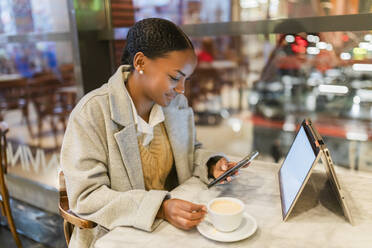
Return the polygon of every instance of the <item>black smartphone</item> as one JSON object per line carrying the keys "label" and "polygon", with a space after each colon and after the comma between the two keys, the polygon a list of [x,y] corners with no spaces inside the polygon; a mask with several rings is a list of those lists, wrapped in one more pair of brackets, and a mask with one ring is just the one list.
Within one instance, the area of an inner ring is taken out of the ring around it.
{"label": "black smartphone", "polygon": [[255,151],[245,157],[240,161],[233,167],[228,170],[221,175],[210,183],[208,184],[208,188],[209,188],[223,180],[224,180],[229,176],[231,175],[237,170],[250,162],[259,155],[259,151]]}

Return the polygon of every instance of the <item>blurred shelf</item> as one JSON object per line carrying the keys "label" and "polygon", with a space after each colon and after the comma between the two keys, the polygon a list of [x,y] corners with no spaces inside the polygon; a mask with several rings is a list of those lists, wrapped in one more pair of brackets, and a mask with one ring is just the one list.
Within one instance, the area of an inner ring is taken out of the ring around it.
{"label": "blurred shelf", "polygon": [[[372,30],[372,13],[368,13],[366,14],[340,15],[334,16],[325,16],[296,18],[290,18],[254,21],[231,22],[209,23],[191,24],[181,25],[181,29],[188,35],[194,37],[210,36],[231,35],[263,34],[276,33],[294,33],[305,32],[309,33],[343,31],[361,31]],[[100,30],[99,39],[104,40],[115,40],[115,28],[111,29]]]}
{"label": "blurred shelf", "polygon": [[[352,140],[359,141],[372,141],[372,128],[368,122],[351,120],[341,119],[335,119],[318,116],[317,120],[313,120],[315,125],[319,132],[322,136]],[[291,123],[287,123],[283,120],[271,120],[263,117],[259,115],[254,114],[247,119],[247,120],[252,122],[255,126],[258,126],[273,129],[277,129],[285,131],[290,131],[294,132],[299,129],[299,124]],[[365,140],[357,139],[362,133],[365,137]],[[300,116],[296,119],[302,119]]]}
{"label": "blurred shelf", "polygon": [[295,33],[304,32],[311,33],[341,31],[355,31],[372,30],[372,13],[366,14],[343,15],[333,16],[323,16],[299,18],[291,18],[255,21],[233,22],[209,23],[182,25],[181,27],[185,33],[192,37],[203,36],[237,35],[258,34],[281,33]]}
{"label": "blurred shelf", "polygon": [[28,43],[47,41],[70,41],[72,40],[72,36],[71,32],[58,32],[54,33],[32,33],[13,35],[3,35],[5,34],[0,35],[0,44],[13,43]]}

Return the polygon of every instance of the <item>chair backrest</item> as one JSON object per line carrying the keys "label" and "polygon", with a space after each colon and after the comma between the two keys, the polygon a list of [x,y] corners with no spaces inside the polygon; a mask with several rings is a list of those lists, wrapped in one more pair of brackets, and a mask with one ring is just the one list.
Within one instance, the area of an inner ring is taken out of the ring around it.
{"label": "chair backrest", "polygon": [[62,169],[59,173],[59,208],[60,214],[63,218],[63,219],[74,226],[81,228],[94,228],[97,224],[91,221],[83,219],[79,217],[72,212],[69,207],[68,198],[66,190],[66,186],[63,172]]}
{"label": "chair backrest", "polygon": [[0,122],[0,208],[1,212],[0,212],[2,216],[7,216],[5,210],[4,206],[4,202],[8,200],[9,198],[7,189],[5,183],[5,176],[7,169],[6,145],[6,134],[9,130],[7,124],[4,122]]}
{"label": "chair backrest", "polygon": [[221,89],[222,85],[227,83],[223,79],[220,72],[214,68],[210,66],[205,66],[196,68],[189,84],[186,84],[185,96],[188,98],[189,104],[192,108],[196,102],[206,97],[208,93],[219,94]]}
{"label": "chair backrest", "polygon": [[17,79],[5,81],[0,82],[0,111],[1,109],[10,110],[17,109],[21,107],[26,105],[28,102],[28,84],[27,79],[23,78],[18,78],[20,79]]}
{"label": "chair backrest", "polygon": [[7,155],[6,151],[7,147],[7,142],[6,135],[9,130],[7,123],[3,122],[0,122],[0,168],[0,173],[2,174],[6,174],[7,172]]}
{"label": "chair backrest", "polygon": [[59,67],[60,74],[61,73],[63,84],[65,86],[71,86],[76,84],[74,72],[74,65],[72,64],[64,64]]}
{"label": "chair backrest", "polygon": [[58,89],[63,85],[59,80],[54,74],[49,73],[45,73],[36,76],[29,80],[28,86],[29,98],[33,103],[39,115],[41,111],[42,112],[46,112],[50,111],[54,108],[58,101],[57,97],[57,93]]}

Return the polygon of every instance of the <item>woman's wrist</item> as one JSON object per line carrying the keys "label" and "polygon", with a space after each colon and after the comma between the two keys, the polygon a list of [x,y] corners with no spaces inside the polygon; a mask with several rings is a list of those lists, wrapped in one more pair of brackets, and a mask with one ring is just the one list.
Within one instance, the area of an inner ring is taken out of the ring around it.
{"label": "woman's wrist", "polygon": [[166,200],[162,202],[161,206],[158,211],[156,217],[156,218],[163,219],[164,219],[164,203]]}
{"label": "woman's wrist", "polygon": [[171,199],[169,192],[164,199],[160,207],[156,216],[156,218],[164,219],[165,221],[165,208],[168,200]]}

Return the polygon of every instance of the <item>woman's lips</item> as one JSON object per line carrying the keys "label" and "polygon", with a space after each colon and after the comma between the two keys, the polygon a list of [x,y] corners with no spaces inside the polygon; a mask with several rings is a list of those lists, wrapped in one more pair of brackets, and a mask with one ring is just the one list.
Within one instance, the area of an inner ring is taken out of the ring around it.
{"label": "woman's lips", "polygon": [[165,94],[168,100],[173,100],[175,96],[176,95],[173,95]]}

